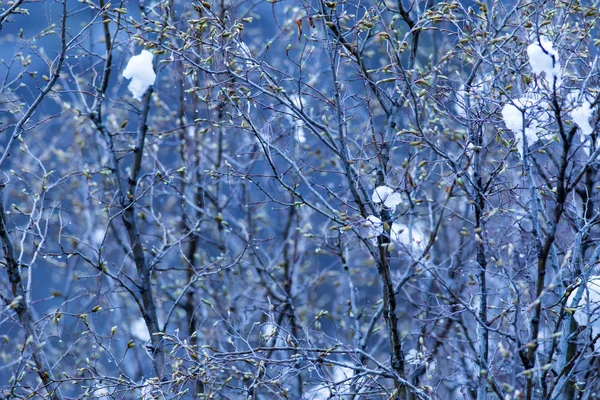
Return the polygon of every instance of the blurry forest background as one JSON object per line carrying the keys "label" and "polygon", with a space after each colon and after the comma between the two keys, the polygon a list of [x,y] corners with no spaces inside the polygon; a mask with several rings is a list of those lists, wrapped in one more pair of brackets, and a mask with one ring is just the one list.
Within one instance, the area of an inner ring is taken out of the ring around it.
{"label": "blurry forest background", "polygon": [[0,398],[189,399],[596,399],[600,392],[600,338],[599,203],[600,6],[598,1],[278,0],[122,0],[13,0],[0,3],[0,244]]}

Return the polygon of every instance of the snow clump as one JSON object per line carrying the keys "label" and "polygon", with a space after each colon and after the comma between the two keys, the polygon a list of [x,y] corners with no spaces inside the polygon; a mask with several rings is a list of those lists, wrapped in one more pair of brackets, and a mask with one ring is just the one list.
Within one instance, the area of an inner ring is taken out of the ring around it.
{"label": "snow clump", "polygon": [[[539,140],[539,136],[544,133],[544,125],[548,123],[550,118],[547,112],[547,102],[540,100],[539,95],[533,94],[528,94],[519,99],[513,101],[512,104],[506,104],[503,108],[501,112],[506,127],[516,135],[516,139],[518,143],[518,149],[522,157],[525,151],[524,144],[523,131],[526,137],[528,147]],[[525,116],[525,125],[523,119]]]}
{"label": "snow clump", "polygon": [[362,225],[365,228],[364,233],[369,238],[374,238],[383,234],[384,229],[383,228],[383,224],[380,218],[373,215],[369,215]]}
{"label": "snow clump", "polygon": [[592,111],[591,104],[585,100],[580,106],[573,109],[570,114],[571,117],[581,130],[584,135],[589,135],[593,132],[593,128],[590,124],[589,120],[592,116]]}
{"label": "snow clump", "polygon": [[374,191],[372,195],[372,201],[377,204],[383,203],[385,207],[390,208],[394,208],[402,202],[400,193],[395,193],[393,189],[387,186],[378,186]]}
{"label": "snow clump", "polygon": [[529,62],[534,73],[539,74],[544,73],[549,81],[552,82],[555,77],[560,82],[561,74],[558,52],[554,49],[551,41],[546,36],[540,36],[539,41],[535,41],[527,47],[527,53],[529,58]]}
{"label": "snow clump", "polygon": [[[583,97],[577,89],[568,94],[567,98],[569,102],[573,107],[572,111],[570,111],[569,115],[573,121],[581,130],[584,135],[588,136],[592,133],[594,129],[590,123],[590,119],[592,118],[593,114],[592,104],[588,100],[584,94]],[[581,101],[578,100],[581,95]]]}
{"label": "snow clump", "polygon": [[[571,293],[567,302],[568,307],[575,309],[573,316],[579,325],[583,326],[592,325],[592,329],[596,332],[600,331],[600,320],[598,312],[600,309],[600,276],[594,276],[589,279],[585,287],[576,289]],[[573,303],[579,290],[585,290],[578,305]],[[594,316],[594,318],[590,322],[590,316]]]}
{"label": "snow clump", "polygon": [[156,75],[153,69],[152,61],[153,59],[153,54],[147,50],[143,50],[138,56],[132,56],[123,72],[123,77],[127,79],[131,79],[128,88],[136,100],[141,101],[142,97],[149,87],[153,85],[156,79]]}

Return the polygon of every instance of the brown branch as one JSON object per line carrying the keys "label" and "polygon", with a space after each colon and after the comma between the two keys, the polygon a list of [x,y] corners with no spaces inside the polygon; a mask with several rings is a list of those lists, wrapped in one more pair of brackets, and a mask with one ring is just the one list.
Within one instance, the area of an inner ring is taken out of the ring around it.
{"label": "brown branch", "polygon": [[129,185],[127,194],[121,194],[121,206],[123,210],[122,219],[128,235],[139,279],[140,294],[144,308],[142,314],[150,333],[153,350],[153,364],[158,377],[164,379],[166,372],[166,360],[161,333],[158,323],[156,304],[152,291],[151,272],[144,253],[141,236],[136,220],[134,200],[143,157],[143,151],[148,127],[147,123],[150,107],[150,101],[153,90],[151,86],[142,97],[142,106],[137,129],[136,144],[134,148],[134,158],[128,180]]}
{"label": "brown branch", "polygon": [[[29,121],[41,103],[52,90],[59,78],[66,57],[66,53],[69,46],[67,42],[67,9],[65,0],[62,4],[61,33],[61,47],[59,55],[55,58],[54,62],[50,65],[50,77],[45,85],[33,102],[27,109],[21,118],[16,124],[0,159],[0,169],[10,156],[12,148],[23,131],[25,126]],[[53,65],[56,65],[53,72]]]}
{"label": "brown branch", "polygon": [[[6,304],[16,312],[20,323],[25,330],[28,339],[32,340],[29,342],[32,355],[38,374],[46,389],[49,398],[55,400],[62,400],[62,395],[53,373],[37,331],[31,310],[28,305],[26,299],[27,298],[20,273],[20,266],[14,255],[14,249],[12,241],[8,232],[6,221],[6,214],[2,200],[0,200],[0,239],[7,268],[7,272],[11,287],[13,299]],[[0,182],[0,199],[3,199],[5,184]]]}
{"label": "brown branch", "polygon": [[[383,294],[383,314],[388,330],[389,335],[390,357],[391,368],[402,378],[405,379],[404,370],[404,357],[402,349],[401,339],[398,328],[398,318],[396,312],[396,301],[393,282],[391,276],[389,262],[390,256],[389,251],[390,241],[389,234],[386,233],[377,237],[379,253],[379,258],[377,261],[378,272],[381,279]],[[406,398],[406,386],[400,381],[396,379],[396,388],[398,399],[402,399]],[[381,219],[387,226],[391,226],[392,217],[391,210],[384,208],[381,214]]]}
{"label": "brown branch", "polygon": [[[550,252],[556,238],[557,229],[563,213],[565,209],[565,205],[569,191],[566,177],[566,173],[569,161],[569,152],[576,128],[567,133],[564,128],[560,114],[561,110],[558,104],[555,93],[553,101],[554,112],[558,123],[560,135],[562,139],[563,150],[561,156],[561,161],[556,182],[556,199],[554,211],[552,219],[549,224],[547,235],[538,252],[535,299],[534,304],[534,314],[531,320],[531,333],[529,344],[526,349],[520,349],[520,356],[526,370],[530,370],[535,367],[538,345],[539,347],[538,338],[540,328],[542,308],[542,298],[545,286],[545,279],[547,271],[547,263]],[[526,392],[526,399],[531,400],[533,395],[533,373],[527,377]]]}

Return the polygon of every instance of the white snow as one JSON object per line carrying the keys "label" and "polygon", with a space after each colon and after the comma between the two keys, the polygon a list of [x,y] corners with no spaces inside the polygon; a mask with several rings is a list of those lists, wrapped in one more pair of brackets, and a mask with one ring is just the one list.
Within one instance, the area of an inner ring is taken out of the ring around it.
{"label": "white snow", "polygon": [[[594,130],[594,128],[590,122],[590,120],[593,116],[593,111],[591,103],[591,97],[586,93],[579,90],[573,90],[566,96],[567,103],[567,107],[571,108],[569,115],[572,120],[580,129],[582,134],[581,139],[582,143],[586,142],[587,138]],[[589,148],[591,143],[587,143],[583,148],[584,152],[589,155]]]}
{"label": "white snow", "polygon": [[507,128],[514,132],[518,132],[522,131],[523,127],[523,112],[516,107],[512,104],[506,104],[502,110],[502,114],[504,122]]}
{"label": "white snow", "polygon": [[130,333],[140,341],[146,342],[150,339],[150,335],[144,319],[140,317],[133,322],[130,327]]}
{"label": "white snow", "polygon": [[402,202],[400,193],[395,193],[393,189],[387,186],[378,186],[374,191],[372,195],[372,201],[377,204],[383,203],[385,207],[391,208],[395,208],[399,204]]}
{"label": "white snow", "polygon": [[367,237],[372,238],[376,237],[383,234],[383,224],[381,220],[377,217],[373,215],[369,215],[362,225],[365,229],[365,233]]}
{"label": "white snow", "polygon": [[412,236],[409,235],[410,230],[408,226],[400,223],[393,223],[390,230],[390,237],[391,241],[402,245],[409,249],[414,249],[422,251],[426,248],[425,236],[421,230],[414,226],[412,228]]}
{"label": "white snow", "polygon": [[554,49],[551,41],[546,36],[540,36],[539,41],[535,41],[527,47],[527,53],[529,57],[529,61],[533,72],[537,74],[545,74],[547,79],[551,82],[555,78],[560,81],[561,73],[558,52]]}
{"label": "white snow", "polygon": [[[600,309],[600,276],[594,276],[589,279],[585,287],[576,289],[570,294],[567,304],[570,308],[575,308],[575,311],[573,315],[579,325],[586,326],[590,323],[590,316],[595,315],[596,316],[591,322],[592,328],[600,331],[600,320],[598,317],[598,312]],[[581,300],[578,304],[573,304],[578,290],[584,290]]]}
{"label": "white snow", "polygon": [[[581,326],[588,326],[591,330],[592,337],[596,337],[600,332],[600,275],[590,277],[585,287],[579,287],[571,293],[567,301],[567,305],[570,308],[575,309],[573,316],[578,324]],[[584,290],[584,291],[578,304],[574,304],[574,300],[577,295],[579,290]],[[600,350],[600,343],[596,342],[594,347],[596,351]]]}
{"label": "white snow", "polygon": [[545,101],[541,100],[539,95],[535,94],[527,94],[520,98],[512,102],[512,104],[508,103],[504,106],[501,112],[506,127],[516,135],[516,139],[518,143],[518,149],[522,157],[524,153],[523,126],[523,117],[525,117],[525,127],[524,132],[527,139],[527,145],[530,146],[539,140],[539,136],[544,132],[543,126],[550,120],[549,116],[546,110],[547,104]]}
{"label": "white snow", "polygon": [[584,101],[580,106],[573,109],[570,113],[571,117],[581,130],[584,135],[589,135],[593,132],[593,128],[589,121],[592,116],[593,111],[590,103],[584,100]]}
{"label": "white snow", "polygon": [[141,101],[144,94],[152,84],[153,85],[156,79],[156,75],[152,67],[153,54],[147,50],[143,50],[138,56],[132,56],[123,72],[123,77],[131,80],[128,87],[133,96],[136,100]]}

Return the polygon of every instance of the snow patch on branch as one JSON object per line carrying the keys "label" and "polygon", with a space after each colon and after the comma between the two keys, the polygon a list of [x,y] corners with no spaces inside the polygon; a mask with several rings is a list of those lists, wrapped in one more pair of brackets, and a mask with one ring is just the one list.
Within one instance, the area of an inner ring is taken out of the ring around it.
{"label": "snow patch on branch", "polygon": [[573,108],[569,113],[569,115],[573,121],[581,130],[584,135],[588,136],[592,133],[594,129],[590,122],[593,115],[593,111],[592,106],[586,95],[577,90],[573,90],[567,97],[568,101]]}
{"label": "snow patch on branch", "polygon": [[558,52],[553,47],[553,43],[545,36],[540,36],[538,41],[535,41],[527,47],[527,52],[532,70],[535,74],[540,74],[544,73],[547,79],[551,82],[556,78],[559,84],[561,77],[561,72]]}
{"label": "snow patch on branch", "polygon": [[579,106],[573,109],[570,113],[571,117],[581,130],[584,135],[589,135],[593,132],[593,128],[589,121],[592,116],[593,111],[589,102],[585,101]]}
{"label": "snow patch on branch", "polygon": [[[573,316],[579,325],[584,326],[591,325],[595,330],[600,330],[600,318],[598,317],[600,309],[600,276],[594,276],[589,279],[585,286],[574,290],[570,295],[567,303],[569,307],[575,309]],[[584,290],[584,292],[578,305],[573,303],[577,294],[578,290]],[[591,321],[589,317],[593,317]]]}
{"label": "snow patch on branch", "polygon": [[131,79],[128,88],[136,100],[141,101],[144,94],[148,89],[151,86],[155,83],[156,75],[153,69],[152,61],[153,59],[153,54],[147,50],[143,50],[138,56],[132,56],[122,74],[124,78]]}
{"label": "snow patch on branch", "polygon": [[527,140],[528,147],[538,141],[545,130],[545,125],[549,122],[550,118],[547,111],[548,103],[542,100],[538,94],[528,94],[519,99],[513,101],[512,104],[506,104],[503,108],[501,112],[505,126],[515,134],[518,145],[518,149],[522,157],[525,151],[523,133]]}
{"label": "snow patch on branch", "polygon": [[365,236],[371,239],[375,238],[380,235],[382,235],[384,230],[383,223],[380,218],[373,215],[369,215],[365,221],[363,221],[362,225]]}
{"label": "snow patch on branch", "polygon": [[390,208],[394,208],[402,202],[400,193],[395,193],[393,188],[386,186],[378,186],[374,191],[372,195],[372,201],[377,204],[382,203],[385,207]]}
{"label": "snow patch on branch", "polygon": [[[594,276],[589,278],[584,287],[579,287],[571,292],[567,301],[567,306],[572,309],[574,309],[573,316],[578,324],[581,326],[586,326],[591,329],[592,337],[594,337],[600,333],[600,319],[599,315],[600,307],[600,276]],[[579,291],[584,290],[581,296],[581,300],[577,303],[575,301]],[[598,350],[600,343],[596,342],[595,349]]]}

